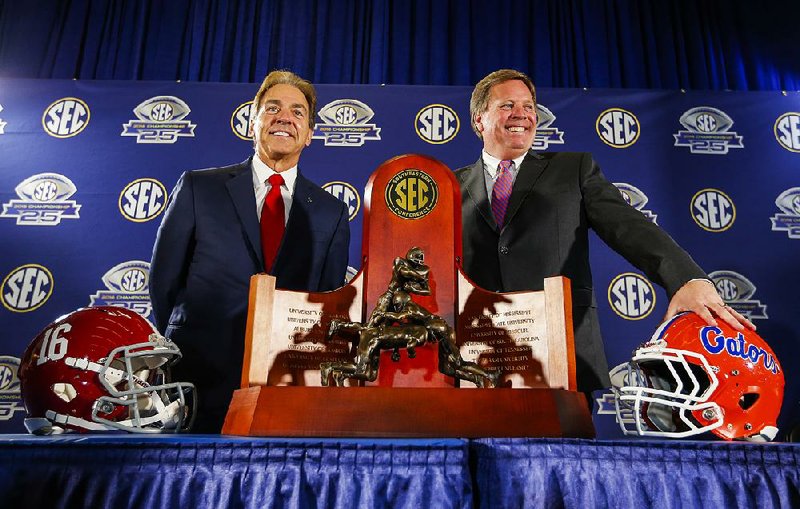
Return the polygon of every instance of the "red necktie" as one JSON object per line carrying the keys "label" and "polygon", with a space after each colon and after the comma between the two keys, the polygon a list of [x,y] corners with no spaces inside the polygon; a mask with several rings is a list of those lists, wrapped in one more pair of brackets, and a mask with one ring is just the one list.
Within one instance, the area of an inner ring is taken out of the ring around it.
{"label": "red necktie", "polygon": [[499,174],[495,182],[492,193],[491,208],[498,227],[502,227],[504,224],[505,217],[512,189],[513,177],[512,172],[510,171],[513,161],[509,160],[504,160],[499,163],[498,168]]}
{"label": "red necktie", "polygon": [[262,251],[264,259],[264,267],[267,272],[271,272],[285,229],[285,221],[284,204],[281,192],[281,186],[284,182],[283,177],[279,174],[275,174],[269,177],[268,181],[271,187],[265,197],[261,213],[260,222]]}

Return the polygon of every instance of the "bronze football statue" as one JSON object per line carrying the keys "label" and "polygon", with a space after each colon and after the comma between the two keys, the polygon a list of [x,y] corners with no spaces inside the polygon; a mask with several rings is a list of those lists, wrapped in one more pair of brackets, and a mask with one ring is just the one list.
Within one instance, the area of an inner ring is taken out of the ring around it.
{"label": "bronze football statue", "polygon": [[411,294],[430,295],[429,276],[431,271],[425,263],[423,250],[413,246],[404,257],[398,257],[393,261],[392,277],[386,292],[381,295],[366,324],[336,320],[332,320],[325,339],[338,335],[356,345],[356,354],[353,362],[325,362],[320,365],[322,386],[328,386],[332,377],[336,386],[342,386],[347,378],[368,381],[376,381],[381,350],[391,349],[393,361],[399,361],[401,349],[405,349],[409,358],[415,358],[417,347],[427,343],[438,343],[439,371],[455,378],[469,381],[480,387],[496,387],[501,372],[495,371],[486,371],[475,363],[462,358],[455,340],[455,330],[442,318],[431,313],[411,299]]}

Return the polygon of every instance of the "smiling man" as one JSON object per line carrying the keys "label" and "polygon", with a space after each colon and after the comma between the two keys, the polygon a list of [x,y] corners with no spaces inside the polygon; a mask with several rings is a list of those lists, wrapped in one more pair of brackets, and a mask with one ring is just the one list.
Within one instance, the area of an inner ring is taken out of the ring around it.
{"label": "smiling man", "polygon": [[715,315],[739,330],[755,327],[737,312],[726,306],[701,268],[662,230],[625,202],[620,192],[604,176],[589,153],[535,153],[530,151],[536,132],[536,98],[534,85],[528,76],[518,71],[505,69],[493,72],[479,82],[472,93],[470,111],[473,129],[483,142],[483,153],[477,162],[456,172],[462,195],[463,247],[464,270],[471,279],[484,289],[500,292],[542,290],[544,277],[563,275],[571,279],[578,390],[586,392],[609,386],[608,369],[601,338],[590,266],[588,231],[592,228],[603,241],[665,289],[671,298],[665,319],[685,310],[695,311],[711,325],[716,325]]}
{"label": "smiling man", "polygon": [[205,433],[219,433],[233,392],[240,384],[250,276],[264,272],[275,275],[277,288],[308,291],[329,291],[344,284],[349,248],[349,224],[346,206],[303,176],[298,167],[300,153],[311,143],[317,96],[312,84],[288,71],[273,71],[266,77],[253,101],[252,124],[255,154],[243,162],[231,166],[184,172],[174,189],[154,245],[150,276],[150,293],[157,329],[180,346],[184,358],[175,368],[175,379],[192,381],[197,389],[199,406],[194,431]]}

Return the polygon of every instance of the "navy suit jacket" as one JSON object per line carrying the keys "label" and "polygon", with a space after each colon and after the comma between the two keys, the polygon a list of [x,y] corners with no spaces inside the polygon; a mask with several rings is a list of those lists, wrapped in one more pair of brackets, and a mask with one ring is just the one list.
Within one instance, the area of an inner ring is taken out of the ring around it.
{"label": "navy suit jacket", "polygon": [[[197,387],[199,404],[195,432],[219,432],[233,391],[240,383],[250,279],[252,275],[265,272],[260,239],[251,163],[249,159],[236,165],[184,172],[173,191],[155,242],[150,272],[150,295],[157,328],[178,345],[184,357],[173,369],[173,379],[193,382]],[[278,288],[308,291],[328,291],[343,286],[347,266],[349,246],[349,215],[344,204],[298,173],[285,233],[272,271]]]}
{"label": "navy suit jacket", "polygon": [[482,160],[457,171],[462,197],[463,255],[465,272],[476,284],[487,290],[504,292],[528,290],[542,290],[544,277],[562,275],[571,279],[578,389],[588,391],[609,386],[608,368],[601,338],[589,259],[589,228],[593,229],[604,242],[666,290],[670,297],[688,280],[707,277],[700,267],[663,230],[625,202],[617,188],[605,178],[589,153],[538,153],[529,152],[520,166],[507,209],[505,226],[500,230],[495,223],[486,189]]}

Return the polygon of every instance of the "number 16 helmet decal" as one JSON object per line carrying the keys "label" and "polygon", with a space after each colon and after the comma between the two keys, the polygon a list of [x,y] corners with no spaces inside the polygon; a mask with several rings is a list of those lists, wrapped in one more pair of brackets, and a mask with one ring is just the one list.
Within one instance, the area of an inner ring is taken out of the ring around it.
{"label": "number 16 helmet decal", "polygon": [[756,441],[773,440],[778,430],[776,424],[783,398],[784,376],[779,362],[766,342],[752,330],[737,331],[719,319],[717,326],[709,326],[695,313],[683,313],[662,324],[650,340],[636,349],[630,362],[617,366],[611,372],[618,421],[625,434],[681,438],[708,432],[726,440],[741,439]]}
{"label": "number 16 helmet decal", "polygon": [[122,308],[107,306],[79,309],[57,319],[36,336],[23,355],[19,372],[22,396],[28,415],[24,425],[33,434],[60,433],[69,430],[84,432],[119,430],[148,433],[189,431],[194,417],[195,392],[192,384],[169,381],[169,367],[180,359],[181,354],[176,345],[156,332],[152,325],[135,312]]}

